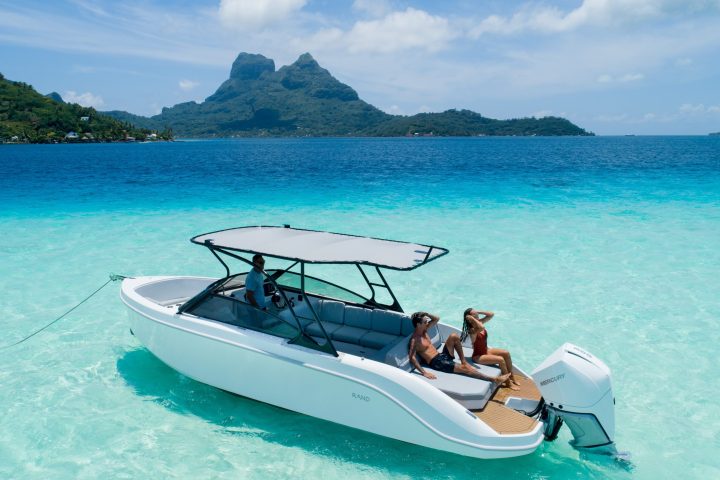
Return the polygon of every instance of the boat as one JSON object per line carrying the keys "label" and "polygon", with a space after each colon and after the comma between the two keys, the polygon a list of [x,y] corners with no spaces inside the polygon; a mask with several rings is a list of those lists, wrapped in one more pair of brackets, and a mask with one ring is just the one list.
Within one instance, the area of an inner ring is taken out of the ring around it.
{"label": "boat", "polygon": [[[515,391],[478,378],[433,371],[437,378],[429,380],[413,369],[408,357],[408,343],[414,331],[410,315],[404,312],[382,271],[412,271],[447,254],[448,250],[437,246],[281,226],[247,226],[201,234],[190,241],[207,248],[226,270],[221,278],[186,276],[148,276],[123,279],[120,297],[128,308],[131,332],[154,356],[183,375],[225,391],[338,424],[433,449],[483,459],[514,457],[533,453],[544,441],[555,439],[563,423],[569,426],[575,448],[596,452],[613,452],[615,431],[614,404],[610,370],[600,359],[578,346],[566,342],[531,372],[513,367],[520,389]],[[285,267],[262,270],[267,310],[254,306],[246,299],[245,281],[257,253]],[[344,267],[357,274],[356,284],[364,284],[363,293],[308,273],[308,269],[318,270]],[[440,322],[427,332],[440,352],[444,339],[459,329]],[[499,367],[472,364],[489,377],[500,373]],[[472,354],[468,339],[463,345],[467,358]],[[240,273],[231,273],[230,263]]]}

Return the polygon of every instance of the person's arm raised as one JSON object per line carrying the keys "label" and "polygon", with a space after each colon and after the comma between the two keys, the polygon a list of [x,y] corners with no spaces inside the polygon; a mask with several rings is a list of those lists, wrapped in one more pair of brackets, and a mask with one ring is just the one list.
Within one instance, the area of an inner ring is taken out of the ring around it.
{"label": "person's arm raised", "polygon": [[431,321],[429,324],[429,327],[431,327],[435,325],[439,322],[440,318],[439,316],[433,314],[427,313],[427,316],[430,317]]}
{"label": "person's arm raised", "polygon": [[474,316],[474,315],[469,314],[465,316],[465,319],[475,332],[475,333],[480,332],[485,329],[484,328],[483,323]]}
{"label": "person's arm raised", "polygon": [[480,322],[484,324],[491,320],[494,316],[494,313],[490,311],[478,311],[479,314],[483,315],[483,318],[480,319]]}

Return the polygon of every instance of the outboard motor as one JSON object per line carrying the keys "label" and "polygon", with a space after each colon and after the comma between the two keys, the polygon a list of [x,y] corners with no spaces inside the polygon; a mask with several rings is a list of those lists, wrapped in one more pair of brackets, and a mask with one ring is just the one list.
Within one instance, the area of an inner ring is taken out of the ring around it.
{"label": "outboard motor", "polygon": [[611,372],[603,362],[588,352],[570,343],[566,343],[547,358],[533,371],[532,376],[542,395],[545,402],[542,418],[545,425],[545,438],[553,441],[563,423],[568,425],[574,438],[570,443],[576,448],[591,449],[600,453],[615,453],[614,442],[615,431],[614,400],[611,384]]}

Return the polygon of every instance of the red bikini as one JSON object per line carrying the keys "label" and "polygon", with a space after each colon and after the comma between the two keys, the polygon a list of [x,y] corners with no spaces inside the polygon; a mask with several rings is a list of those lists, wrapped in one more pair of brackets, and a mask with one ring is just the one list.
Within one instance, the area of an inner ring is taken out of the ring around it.
{"label": "red bikini", "polygon": [[473,357],[476,357],[488,354],[487,340],[488,334],[486,329],[484,329],[476,335],[476,338],[473,344]]}

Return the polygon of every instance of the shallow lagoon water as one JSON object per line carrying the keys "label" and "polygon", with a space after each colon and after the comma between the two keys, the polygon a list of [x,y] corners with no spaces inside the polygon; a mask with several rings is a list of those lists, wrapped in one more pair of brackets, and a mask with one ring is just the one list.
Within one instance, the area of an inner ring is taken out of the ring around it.
{"label": "shallow lagoon water", "polygon": [[[209,253],[187,241],[193,234],[248,224],[281,224],[436,244],[449,248],[451,254],[411,273],[391,272],[387,276],[405,310],[428,309],[459,326],[461,311],[470,304],[497,312],[490,326],[490,343],[510,348],[517,363],[529,371],[564,341],[574,342],[602,358],[612,369],[616,399],[617,447],[632,453],[632,466],[572,450],[568,430],[530,456],[500,461],[479,461],[404,444],[237,397],[185,378],[157,360],[129,334],[117,284],[110,285],[65,319],[24,344],[0,351],[0,478],[190,477],[269,478],[324,476],[398,478],[598,478],[719,477],[717,401],[720,385],[715,374],[720,308],[720,139],[711,137],[615,138],[335,139],[251,140],[122,145],[0,146],[0,277],[3,344],[11,343],[57,317],[107,280],[108,273],[220,275],[223,271]],[[332,270],[334,278],[358,286],[357,279]]]}

